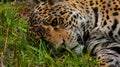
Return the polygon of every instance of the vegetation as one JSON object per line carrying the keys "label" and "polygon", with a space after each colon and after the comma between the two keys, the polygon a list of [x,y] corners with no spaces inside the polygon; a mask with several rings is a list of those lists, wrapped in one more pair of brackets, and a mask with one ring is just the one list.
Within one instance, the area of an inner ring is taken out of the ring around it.
{"label": "vegetation", "polygon": [[65,54],[62,54],[62,52],[60,56],[51,56],[51,50],[47,48],[46,43],[43,41],[42,40],[36,41],[27,34],[27,30],[29,27],[27,23],[24,19],[20,18],[17,17],[18,13],[18,11],[20,7],[17,7],[17,8],[11,5],[11,3],[5,3],[7,4],[0,3],[0,67],[33,67],[66,67],[95,67],[95,66],[97,63],[97,61],[91,58],[88,54],[86,55],[82,55],[81,57],[77,55],[72,51],[71,51],[68,49],[65,50],[69,51]]}

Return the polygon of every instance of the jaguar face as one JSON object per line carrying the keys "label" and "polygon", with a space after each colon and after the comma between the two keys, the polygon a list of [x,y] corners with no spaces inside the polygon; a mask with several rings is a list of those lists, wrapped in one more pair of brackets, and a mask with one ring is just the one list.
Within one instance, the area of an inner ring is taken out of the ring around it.
{"label": "jaguar face", "polygon": [[[78,23],[79,21],[83,22],[81,20],[79,12],[72,7],[62,2],[59,2],[55,4],[53,4],[46,2],[41,2],[40,4],[36,6],[32,12],[31,17],[32,20],[30,22],[30,27],[29,32],[37,38],[37,39],[42,38],[44,40],[48,41],[51,45],[52,46],[56,49],[60,49],[62,47],[67,47],[72,48],[78,44],[77,39],[78,39],[79,29],[78,30],[79,26],[78,27],[79,23]],[[66,45],[63,45],[64,44]]]}

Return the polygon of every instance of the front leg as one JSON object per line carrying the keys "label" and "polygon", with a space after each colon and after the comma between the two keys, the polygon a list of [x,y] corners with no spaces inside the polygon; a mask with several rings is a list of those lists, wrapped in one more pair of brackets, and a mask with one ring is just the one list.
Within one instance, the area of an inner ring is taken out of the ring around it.
{"label": "front leg", "polygon": [[99,66],[102,67],[120,67],[120,54],[117,53],[117,52],[110,49],[102,49],[98,51],[97,51],[96,55],[98,60],[99,60]]}
{"label": "front leg", "polygon": [[100,67],[120,67],[120,44],[118,43],[113,42],[108,39],[104,38],[98,38],[98,39],[90,41],[89,44],[90,45],[86,48],[91,48],[91,55],[95,55],[99,61],[100,63],[99,62]]}
{"label": "front leg", "polygon": [[90,53],[91,51],[91,55],[95,55],[99,61],[100,63],[99,62],[100,67],[120,67],[120,44],[115,41],[114,41],[111,39],[103,36],[101,32],[98,30],[96,31],[91,33],[92,37],[91,35],[89,39],[88,39],[84,48],[85,52],[84,50],[85,53],[87,48],[87,51],[89,47],[91,49]]}

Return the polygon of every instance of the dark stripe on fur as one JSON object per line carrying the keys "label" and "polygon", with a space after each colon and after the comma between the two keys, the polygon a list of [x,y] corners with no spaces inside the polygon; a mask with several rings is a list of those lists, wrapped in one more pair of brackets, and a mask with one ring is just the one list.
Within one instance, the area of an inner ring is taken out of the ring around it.
{"label": "dark stripe on fur", "polygon": [[95,23],[94,27],[97,27],[98,19],[98,8],[96,7],[94,8],[93,9],[93,10],[95,14]]}

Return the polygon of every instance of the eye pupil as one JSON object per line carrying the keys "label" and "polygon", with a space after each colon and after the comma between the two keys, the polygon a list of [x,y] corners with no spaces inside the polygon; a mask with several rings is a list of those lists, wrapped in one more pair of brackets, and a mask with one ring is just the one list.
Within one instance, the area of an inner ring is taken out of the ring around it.
{"label": "eye pupil", "polygon": [[57,18],[55,18],[54,20],[53,18],[51,25],[53,26],[57,26],[58,20],[57,22]]}

